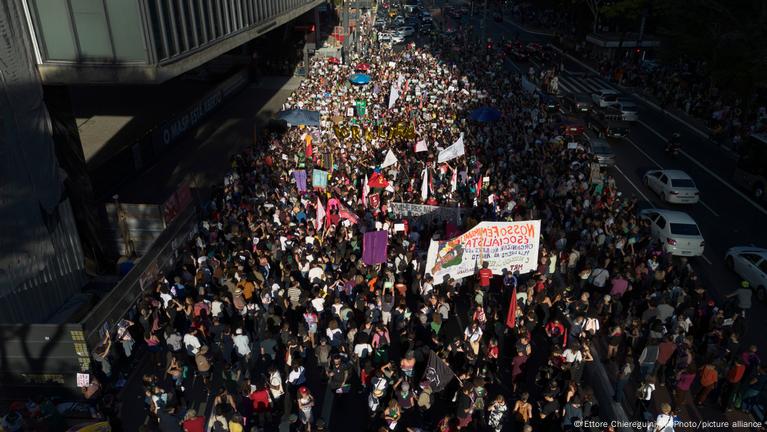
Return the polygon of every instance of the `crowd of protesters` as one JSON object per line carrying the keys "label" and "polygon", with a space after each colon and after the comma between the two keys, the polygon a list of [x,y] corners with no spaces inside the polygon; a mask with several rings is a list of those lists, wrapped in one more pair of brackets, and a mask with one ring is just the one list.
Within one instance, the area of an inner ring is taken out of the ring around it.
{"label": "crowd of protesters", "polygon": [[[148,286],[134,316],[128,317],[94,354],[94,378],[84,392],[119,431],[122,416],[97,383],[113,374],[112,365],[144,348],[155,372],[143,376],[144,399],[149,419],[142,429],[169,432],[272,430],[286,420],[294,430],[328,430],[320,414],[327,398],[360,398],[367,407],[365,430],[542,431],[580,430],[579,421],[598,415],[598,407],[583,374],[587,364],[595,359],[602,339],[608,342],[602,357],[621,366],[614,398],[636,402],[638,413],[657,417],[664,429],[678,406],[692,396],[697,403],[718,403],[722,409],[747,409],[763,391],[767,376],[755,348],[742,346],[750,290],[737,291],[733,306],[716,308],[689,262],[669,257],[636,214],[636,199],[622,196],[609,174],[597,171],[587,145],[570,148],[559,136],[559,114],[549,112],[508,72],[499,54],[459,33],[448,38],[437,36],[426,46],[369,44],[368,55],[339,65],[317,57],[307,77],[283,107],[320,111],[322,126],[259,131],[256,142],[231,160],[231,169],[205,209],[195,238],[180,252],[177,267]],[[485,266],[471,279],[435,281],[424,270],[424,256],[431,239],[445,239],[486,220],[542,220],[540,258],[535,273],[495,275]],[[468,209],[461,221],[397,217],[391,210],[391,202],[419,203]],[[388,262],[370,267],[362,262],[362,235],[371,229],[389,232]],[[448,387],[435,393],[424,375],[425,366],[432,353],[444,360],[454,375]],[[398,132],[353,139],[337,132],[350,124]],[[469,120],[468,112],[486,104],[502,112],[499,120],[485,124]],[[438,152],[464,135],[466,155],[437,164]],[[292,172],[328,171],[327,186],[315,187],[311,174],[304,190]],[[673,404],[655,407],[652,391],[663,384],[674,390]],[[347,80],[361,62],[372,83],[359,86]],[[211,406],[209,415],[190,408],[200,394]],[[516,316],[506,325],[511,292],[517,292]],[[392,150],[398,162],[381,169],[387,150]],[[389,107],[391,85],[399,86],[399,98]],[[416,152],[416,142],[424,140],[428,149]],[[403,133],[411,124],[416,138]],[[636,395],[625,391],[634,382]]]}

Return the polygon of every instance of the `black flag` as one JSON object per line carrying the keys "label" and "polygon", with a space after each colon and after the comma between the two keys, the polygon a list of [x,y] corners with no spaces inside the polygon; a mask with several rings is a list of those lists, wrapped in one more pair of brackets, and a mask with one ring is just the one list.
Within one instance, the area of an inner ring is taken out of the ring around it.
{"label": "black flag", "polygon": [[433,392],[439,392],[445,389],[455,375],[448,365],[431,350],[427,366],[422,379],[428,381]]}

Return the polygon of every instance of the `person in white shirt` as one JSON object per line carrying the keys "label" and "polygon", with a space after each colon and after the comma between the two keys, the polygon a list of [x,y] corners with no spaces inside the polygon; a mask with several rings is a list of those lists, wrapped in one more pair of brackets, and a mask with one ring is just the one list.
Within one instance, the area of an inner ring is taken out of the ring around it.
{"label": "person in white shirt", "polygon": [[597,268],[592,271],[590,276],[591,282],[593,286],[600,289],[604,288],[608,279],[610,275],[608,270],[604,268]]}
{"label": "person in white shirt", "polygon": [[662,403],[660,409],[661,413],[656,418],[654,427],[653,432],[674,432],[674,417],[671,411],[671,406],[667,403]]}
{"label": "person in white shirt", "polygon": [[312,306],[313,306],[317,313],[321,315],[324,311],[325,303],[325,299],[319,294],[321,293],[317,293],[315,297],[311,301]]}
{"label": "person in white shirt", "polygon": [[277,402],[284,394],[284,390],[283,383],[281,375],[279,371],[275,365],[270,365],[268,372],[268,381],[270,393],[274,403],[273,406],[278,406]]}
{"label": "person in white shirt", "polygon": [[195,356],[198,352],[201,344],[197,336],[194,334],[195,330],[193,330],[190,332],[185,334],[183,338],[183,344],[187,351],[190,356]]}
{"label": "person in white shirt", "polygon": [[233,342],[236,350],[239,355],[244,358],[248,358],[251,353],[250,341],[248,336],[244,334],[242,328],[237,328],[235,334],[233,338]]}

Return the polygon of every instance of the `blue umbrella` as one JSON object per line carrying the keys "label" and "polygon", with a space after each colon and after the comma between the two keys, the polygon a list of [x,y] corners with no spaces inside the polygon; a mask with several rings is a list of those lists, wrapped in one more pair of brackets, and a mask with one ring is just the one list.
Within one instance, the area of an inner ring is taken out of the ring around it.
{"label": "blue umbrella", "polygon": [[299,109],[282,111],[277,114],[278,119],[285,121],[292,125],[320,126],[320,113],[316,111],[312,111]]}
{"label": "blue umbrella", "polygon": [[482,122],[492,122],[497,120],[501,117],[501,113],[496,108],[486,107],[481,107],[474,110],[470,113],[470,118],[475,121]]}
{"label": "blue umbrella", "polygon": [[369,75],[360,73],[355,73],[350,76],[349,81],[353,83],[354,84],[363,85],[367,84],[371,81],[371,77]]}

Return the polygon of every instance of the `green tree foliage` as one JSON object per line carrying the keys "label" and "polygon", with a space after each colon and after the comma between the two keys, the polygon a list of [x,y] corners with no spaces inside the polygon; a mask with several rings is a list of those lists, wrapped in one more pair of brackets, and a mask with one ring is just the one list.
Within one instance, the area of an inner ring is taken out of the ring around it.
{"label": "green tree foliage", "polygon": [[670,58],[682,56],[705,61],[708,71],[716,83],[723,87],[732,89],[745,96],[757,86],[767,86],[767,1],[761,0],[666,0],[661,2],[661,21],[659,32],[664,39],[664,50]]}

